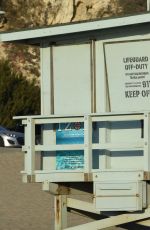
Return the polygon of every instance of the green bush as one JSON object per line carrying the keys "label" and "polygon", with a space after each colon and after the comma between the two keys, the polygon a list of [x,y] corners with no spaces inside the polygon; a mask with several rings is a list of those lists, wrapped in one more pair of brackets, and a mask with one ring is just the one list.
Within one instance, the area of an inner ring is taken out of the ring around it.
{"label": "green bush", "polygon": [[16,121],[15,121],[11,118],[14,116],[31,115],[40,114],[40,91],[39,86],[36,86],[34,81],[31,82],[26,80],[22,75],[19,75],[11,71],[11,68],[8,62],[9,61],[1,61],[0,64],[0,124],[10,128],[14,128],[12,127],[15,126]]}

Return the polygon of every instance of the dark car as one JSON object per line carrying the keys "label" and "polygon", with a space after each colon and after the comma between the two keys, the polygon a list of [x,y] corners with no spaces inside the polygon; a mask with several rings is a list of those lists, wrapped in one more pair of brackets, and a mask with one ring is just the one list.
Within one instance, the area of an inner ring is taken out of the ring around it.
{"label": "dark car", "polygon": [[6,127],[0,126],[0,147],[22,147],[20,146],[24,145],[24,134],[20,132],[11,131],[11,130],[4,128]]}

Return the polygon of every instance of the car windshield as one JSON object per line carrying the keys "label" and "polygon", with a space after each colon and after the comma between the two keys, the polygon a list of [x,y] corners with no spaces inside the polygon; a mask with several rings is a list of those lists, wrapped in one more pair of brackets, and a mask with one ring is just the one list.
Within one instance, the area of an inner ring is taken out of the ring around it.
{"label": "car windshield", "polygon": [[7,131],[7,129],[2,126],[0,126],[0,131]]}

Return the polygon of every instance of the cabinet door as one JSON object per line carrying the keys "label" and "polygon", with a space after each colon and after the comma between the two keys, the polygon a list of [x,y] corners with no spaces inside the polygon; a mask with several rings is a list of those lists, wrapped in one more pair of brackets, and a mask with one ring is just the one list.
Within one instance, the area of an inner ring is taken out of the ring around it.
{"label": "cabinet door", "polygon": [[96,183],[95,186],[95,192],[96,200],[95,198],[96,205],[96,209],[100,210],[101,211],[129,211],[142,210],[142,209],[144,205],[144,199],[146,196],[145,182],[139,181],[135,182],[127,181],[122,182],[113,181],[111,182]]}

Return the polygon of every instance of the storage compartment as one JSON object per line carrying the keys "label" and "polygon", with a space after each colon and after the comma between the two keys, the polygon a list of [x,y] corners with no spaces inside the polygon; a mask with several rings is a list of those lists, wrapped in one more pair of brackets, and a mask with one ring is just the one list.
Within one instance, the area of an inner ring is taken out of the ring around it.
{"label": "storage compartment", "polygon": [[94,188],[95,186],[95,205],[97,210],[102,211],[131,211],[142,210],[142,208],[146,206],[146,200],[145,202],[146,192],[146,183],[142,181],[128,181],[124,182],[120,181],[113,181],[109,182],[95,183]]}

